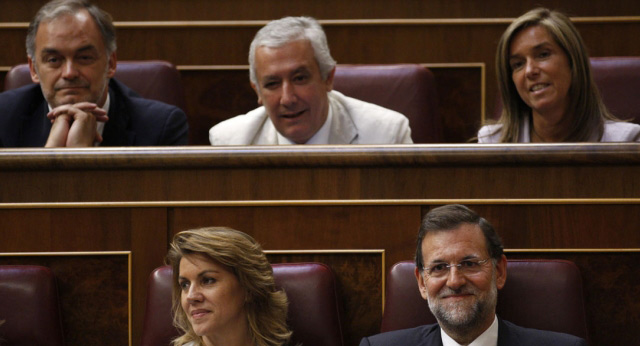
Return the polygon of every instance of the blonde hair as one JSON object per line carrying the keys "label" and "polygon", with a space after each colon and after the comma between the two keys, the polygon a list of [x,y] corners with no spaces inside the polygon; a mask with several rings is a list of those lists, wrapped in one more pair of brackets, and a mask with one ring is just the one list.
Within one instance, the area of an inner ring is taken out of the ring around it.
{"label": "blonde hair", "polygon": [[265,256],[260,245],[250,236],[244,233],[233,229],[222,227],[210,227],[184,231],[175,235],[169,249],[166,260],[173,270],[172,308],[174,325],[186,334],[173,340],[173,345],[178,346],[192,341],[197,345],[203,345],[202,338],[195,333],[181,305],[181,290],[178,282],[180,261],[185,255],[200,254],[230,268],[246,292],[245,309],[250,332],[255,344],[260,346],[283,345],[289,340],[291,333],[286,324],[288,302],[285,292],[276,289],[272,268]]}
{"label": "blonde hair", "polygon": [[567,56],[571,71],[571,85],[568,92],[569,104],[568,108],[572,113],[572,125],[564,141],[569,142],[578,142],[587,141],[595,131],[602,137],[605,120],[620,121],[608,111],[601,98],[594,81],[587,52],[581,36],[568,17],[559,12],[543,8],[535,8],[513,21],[503,34],[498,44],[495,63],[498,83],[503,107],[502,113],[498,123],[503,125],[496,130],[502,132],[500,142],[518,142],[521,122],[524,117],[531,114],[531,108],[520,98],[512,78],[512,70],[510,64],[510,54],[511,44],[514,37],[524,29],[535,26],[540,26],[546,29],[549,34],[562,49]]}

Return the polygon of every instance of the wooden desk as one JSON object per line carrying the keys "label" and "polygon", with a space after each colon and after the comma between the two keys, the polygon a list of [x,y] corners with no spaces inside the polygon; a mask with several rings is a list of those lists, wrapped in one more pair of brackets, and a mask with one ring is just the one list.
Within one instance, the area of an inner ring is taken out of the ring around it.
{"label": "wooden desk", "polygon": [[[26,149],[5,149],[0,151],[0,252],[20,252],[131,251],[131,304],[132,332],[122,331],[112,344],[121,346],[128,335],[138,345],[145,303],[146,280],[152,269],[162,264],[171,236],[182,229],[212,225],[225,225],[250,233],[268,250],[296,250],[291,253],[269,255],[273,261],[315,260],[329,263],[337,273],[344,299],[346,344],[356,344],[361,336],[376,333],[382,312],[383,272],[395,262],[412,258],[421,217],[432,206],[450,203],[466,203],[495,225],[512,257],[570,258],[578,263],[584,276],[590,334],[592,344],[629,344],[639,339],[637,294],[640,239],[640,144],[513,145],[466,145],[393,146],[210,147],[40,150]],[[65,313],[69,344],[90,343],[109,334],[105,329],[83,329],[79,316],[88,312],[68,303]],[[127,323],[128,308],[119,304],[102,315]],[[122,265],[122,258],[114,259],[97,256],[108,266]],[[115,294],[127,294],[127,287],[112,285]],[[25,259],[10,256],[0,262],[21,262]],[[96,286],[85,285],[79,289],[96,290]],[[92,273],[81,273],[89,279]]]}

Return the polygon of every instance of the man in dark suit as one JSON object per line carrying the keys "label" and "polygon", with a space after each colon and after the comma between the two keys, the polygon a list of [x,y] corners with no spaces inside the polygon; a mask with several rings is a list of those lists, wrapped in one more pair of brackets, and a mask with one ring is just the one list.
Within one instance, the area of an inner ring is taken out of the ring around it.
{"label": "man in dark suit", "polygon": [[421,295],[427,302],[438,323],[419,327],[389,332],[362,339],[360,346],[396,345],[408,346],[419,345],[423,346],[438,345],[506,346],[517,345],[544,346],[587,345],[583,339],[566,334],[520,327],[496,317],[497,291],[505,285],[507,262],[500,239],[490,224],[467,207],[460,205],[449,205],[433,209],[425,215],[418,236],[415,273]]}
{"label": "man in dark suit", "polygon": [[41,8],[30,24],[27,37],[27,52],[32,81],[40,84],[27,86],[0,94],[0,146],[11,147],[49,147],[111,145],[170,145],[187,144],[188,127],[185,114],[179,108],[156,101],[143,99],[121,83],[111,79],[115,72],[117,63],[115,30],[110,15],[84,0],[56,0],[48,3]]}

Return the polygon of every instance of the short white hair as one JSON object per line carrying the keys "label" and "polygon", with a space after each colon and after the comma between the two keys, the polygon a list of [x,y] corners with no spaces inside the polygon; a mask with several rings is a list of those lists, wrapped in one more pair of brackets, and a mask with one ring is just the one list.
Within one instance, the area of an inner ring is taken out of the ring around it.
{"label": "short white hair", "polygon": [[303,40],[309,41],[314,51],[314,56],[319,68],[322,79],[326,80],[336,65],[336,61],[331,56],[325,33],[319,23],[314,18],[308,17],[286,17],[284,18],[272,21],[258,31],[251,44],[249,54],[250,76],[250,81],[258,87],[257,78],[255,68],[255,56],[257,48],[262,47],[277,48],[294,41]]}

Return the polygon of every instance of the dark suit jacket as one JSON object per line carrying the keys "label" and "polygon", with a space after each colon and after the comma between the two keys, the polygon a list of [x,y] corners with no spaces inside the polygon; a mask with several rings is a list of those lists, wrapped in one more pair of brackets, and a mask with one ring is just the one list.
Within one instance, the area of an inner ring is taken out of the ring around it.
{"label": "dark suit jacket", "polygon": [[[586,341],[578,337],[566,334],[520,327],[499,318],[498,337],[498,346],[587,346]],[[440,332],[440,328],[438,324],[432,324],[413,328],[393,331],[363,338],[359,346],[443,346]]]}
{"label": "dark suit jacket", "polygon": [[[186,116],[183,111],[176,107],[157,101],[142,98],[133,91],[114,79],[109,81],[110,106],[108,115],[109,119],[104,128],[102,146],[147,146],[170,145],[186,145],[188,140],[188,128]],[[52,125],[47,117],[48,107],[39,84],[34,84],[0,93],[0,147],[44,147]]]}

